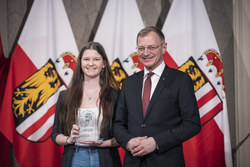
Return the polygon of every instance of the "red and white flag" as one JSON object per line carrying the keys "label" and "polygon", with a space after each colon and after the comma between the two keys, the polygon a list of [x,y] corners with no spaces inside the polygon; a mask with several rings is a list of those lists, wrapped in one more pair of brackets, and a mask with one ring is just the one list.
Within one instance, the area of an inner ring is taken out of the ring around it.
{"label": "red and white flag", "polygon": [[35,0],[33,4],[26,22],[12,56],[5,90],[3,103],[0,114],[0,130],[14,146],[15,156],[20,166],[30,167],[39,166],[45,167],[60,166],[62,151],[62,147],[57,146],[52,142],[50,137],[53,124],[55,107],[59,92],[67,87],[71,79],[76,62],[76,58],[78,51],[76,44],[70,25],[62,0]]}
{"label": "red and white flag", "polygon": [[[137,68],[136,62],[138,65],[138,59],[136,51],[136,37],[138,32],[144,27],[143,23],[136,0],[109,0],[107,4],[95,36],[94,41],[99,42],[103,45],[109,59],[115,77],[117,81],[121,82],[126,77],[141,69]],[[122,161],[123,159],[124,153],[122,149],[119,149]]]}
{"label": "red and white flag", "polygon": [[229,129],[228,120],[226,99],[223,68],[222,65],[222,59],[209,19],[204,5],[203,0],[174,0],[172,4],[162,30],[166,37],[167,47],[168,52],[164,56],[167,64],[172,67],[176,68],[189,74],[193,81],[193,82],[201,119],[201,124],[202,128],[200,133],[183,144],[185,159],[187,167],[225,167],[223,166],[232,167],[231,147]]}

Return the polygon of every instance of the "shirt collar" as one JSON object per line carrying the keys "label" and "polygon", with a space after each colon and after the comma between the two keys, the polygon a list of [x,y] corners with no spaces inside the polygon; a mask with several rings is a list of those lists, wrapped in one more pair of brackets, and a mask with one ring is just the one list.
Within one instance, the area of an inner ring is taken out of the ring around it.
{"label": "shirt collar", "polygon": [[[165,64],[163,60],[162,62],[157,68],[152,71],[155,75],[160,76],[161,76],[162,73],[166,65]],[[149,72],[145,67],[144,70],[144,79],[146,77]]]}

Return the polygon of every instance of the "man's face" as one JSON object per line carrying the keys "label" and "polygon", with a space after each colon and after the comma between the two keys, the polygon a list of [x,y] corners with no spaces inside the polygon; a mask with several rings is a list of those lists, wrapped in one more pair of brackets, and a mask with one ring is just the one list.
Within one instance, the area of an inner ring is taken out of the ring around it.
{"label": "man's face", "polygon": [[154,32],[150,32],[144,36],[139,36],[137,40],[137,44],[139,60],[145,67],[148,71],[152,71],[161,64],[163,60],[163,56],[166,50],[166,43],[161,43],[159,36]]}

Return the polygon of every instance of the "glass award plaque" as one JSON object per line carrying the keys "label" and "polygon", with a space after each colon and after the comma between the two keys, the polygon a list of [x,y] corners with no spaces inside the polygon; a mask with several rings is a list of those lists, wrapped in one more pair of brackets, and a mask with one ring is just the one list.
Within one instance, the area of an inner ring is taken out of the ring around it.
{"label": "glass award plaque", "polygon": [[101,140],[99,138],[98,122],[97,119],[98,116],[96,115],[97,113],[90,109],[77,108],[76,111],[75,116],[76,114],[76,124],[80,126],[79,135],[79,136],[76,140],[76,144],[81,144],[85,142]]}

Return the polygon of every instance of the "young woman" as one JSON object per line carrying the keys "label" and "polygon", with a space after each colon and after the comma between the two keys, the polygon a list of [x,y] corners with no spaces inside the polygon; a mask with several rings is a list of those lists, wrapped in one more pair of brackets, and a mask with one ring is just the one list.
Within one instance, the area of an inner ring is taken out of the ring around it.
{"label": "young woman", "polygon": [[[113,76],[106,53],[102,45],[96,42],[90,42],[85,46],[84,46],[80,52],[71,82],[67,90],[60,92],[60,93],[56,107],[55,118],[53,127],[52,138],[53,142],[59,145],[64,145],[64,151],[62,161],[62,166],[77,166],[88,167],[92,166],[99,167],[117,167],[121,166],[121,163],[118,151],[118,145],[112,133],[112,121],[114,117],[114,109],[116,104],[119,88]],[[79,143],[75,143],[79,138],[80,126],[76,124],[76,109],[80,108],[82,113],[88,113],[87,118],[95,122],[98,128],[97,132],[92,137],[96,139],[101,138],[101,140],[87,141]]]}

